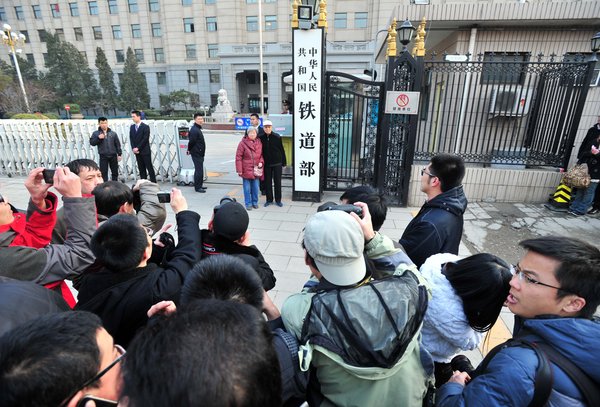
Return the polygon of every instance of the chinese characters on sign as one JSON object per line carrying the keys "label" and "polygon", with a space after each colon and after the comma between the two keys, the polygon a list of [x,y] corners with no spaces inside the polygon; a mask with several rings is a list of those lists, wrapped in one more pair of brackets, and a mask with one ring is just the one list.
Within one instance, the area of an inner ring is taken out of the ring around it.
{"label": "chinese characters on sign", "polygon": [[312,29],[310,30],[293,30],[293,48],[294,108],[293,112],[294,118],[294,190],[305,192],[319,192],[320,167],[321,117],[323,54],[322,42],[323,38],[323,29]]}

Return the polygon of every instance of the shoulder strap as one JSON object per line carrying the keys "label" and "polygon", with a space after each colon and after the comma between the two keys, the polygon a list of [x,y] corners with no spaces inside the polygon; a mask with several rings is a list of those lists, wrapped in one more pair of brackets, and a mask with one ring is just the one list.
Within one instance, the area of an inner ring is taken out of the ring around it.
{"label": "shoulder strap", "polygon": [[584,372],[572,362],[561,354],[553,347],[545,343],[541,342],[536,344],[546,355],[550,361],[566,373],[571,380],[578,388],[580,390],[587,406],[600,406],[600,390],[597,384]]}
{"label": "shoulder strap", "polygon": [[490,362],[496,354],[506,348],[514,346],[523,346],[531,348],[535,352],[539,362],[538,366],[535,373],[534,386],[534,395],[528,407],[544,406],[548,399],[552,390],[553,380],[552,370],[545,354],[534,343],[519,339],[520,340],[510,340],[493,348],[486,356],[471,376],[473,378],[482,374],[485,370]]}

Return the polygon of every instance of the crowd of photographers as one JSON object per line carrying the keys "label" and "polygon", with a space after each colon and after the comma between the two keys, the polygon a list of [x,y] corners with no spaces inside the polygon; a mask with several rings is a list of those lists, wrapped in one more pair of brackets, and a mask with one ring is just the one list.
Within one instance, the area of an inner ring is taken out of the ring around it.
{"label": "crowd of photographers", "polygon": [[[33,169],[24,183],[31,197],[28,207],[21,210],[9,204],[9,197],[0,196],[0,406],[205,406],[321,406],[598,405],[600,326],[594,314],[600,302],[600,250],[586,243],[572,238],[546,237],[520,242],[526,253],[515,267],[490,254],[457,257],[467,202],[461,185],[465,167],[460,157],[445,154],[434,157],[421,172],[421,189],[428,199],[397,243],[379,232],[388,212],[384,196],[364,185],[347,190],[338,202],[325,202],[306,222],[302,244],[308,278],[302,291],[287,298],[280,312],[267,293],[276,286],[275,274],[257,247],[250,244],[248,213],[244,206],[227,196],[216,204],[206,230],[199,227],[200,215],[188,209],[187,200],[177,188],[162,196],[156,183],[142,180],[131,187],[117,181],[104,182],[95,161],[79,159],[51,173],[41,168]],[[476,370],[461,352],[477,347],[498,318],[503,305],[516,315],[514,339],[491,352]],[[165,225],[167,206],[176,214],[175,237],[168,232],[172,225]],[[60,204],[51,187],[63,196]]]}

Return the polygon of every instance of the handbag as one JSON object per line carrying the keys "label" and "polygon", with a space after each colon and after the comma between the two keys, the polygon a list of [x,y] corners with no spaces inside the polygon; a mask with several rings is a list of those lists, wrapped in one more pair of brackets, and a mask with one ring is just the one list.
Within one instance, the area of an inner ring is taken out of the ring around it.
{"label": "handbag", "polygon": [[[260,166],[256,165],[253,164],[253,175],[258,178],[263,176],[263,167],[258,167]],[[253,163],[254,163],[253,153],[251,149],[250,151]]]}
{"label": "handbag", "polygon": [[591,182],[591,178],[589,174],[587,164],[583,163],[584,164],[578,164],[569,169],[563,176],[562,183],[568,186],[576,188],[587,188]]}

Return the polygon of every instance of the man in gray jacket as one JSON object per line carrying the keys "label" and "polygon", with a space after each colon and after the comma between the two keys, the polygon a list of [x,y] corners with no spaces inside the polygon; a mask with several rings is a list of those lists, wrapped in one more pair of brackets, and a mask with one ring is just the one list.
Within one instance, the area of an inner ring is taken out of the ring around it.
{"label": "man in gray jacket", "polygon": [[98,117],[99,128],[90,136],[90,145],[98,147],[98,152],[100,159],[100,170],[104,181],[108,181],[108,168],[110,165],[111,175],[111,180],[116,181],[118,180],[118,161],[120,161],[122,156],[121,144],[118,135],[108,127],[108,119],[105,117]]}

